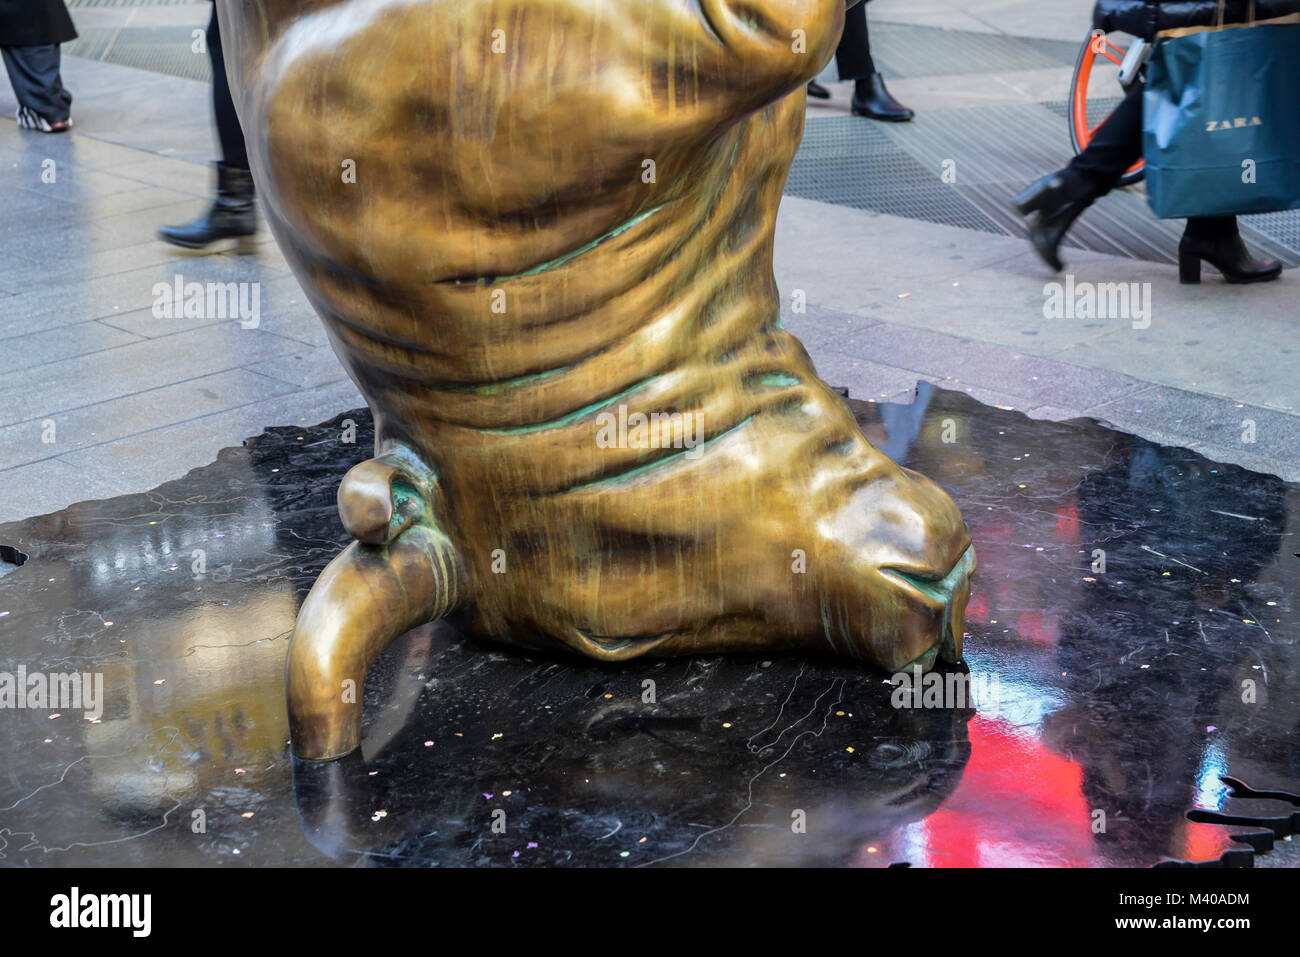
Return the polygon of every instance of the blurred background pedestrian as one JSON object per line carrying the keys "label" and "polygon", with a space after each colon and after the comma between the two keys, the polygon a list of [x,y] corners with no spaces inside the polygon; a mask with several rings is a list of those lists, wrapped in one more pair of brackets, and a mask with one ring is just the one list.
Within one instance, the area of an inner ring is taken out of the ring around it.
{"label": "blurred background pedestrian", "polygon": [[60,44],[76,38],[77,32],[62,0],[0,0],[0,51],[18,104],[16,116],[19,127],[47,133],[63,132],[71,128],[70,109],[73,95],[62,85]]}
{"label": "blurred background pedestrian", "polygon": [[211,206],[196,219],[183,225],[162,227],[158,232],[161,239],[183,248],[202,249],[221,239],[246,237],[256,233],[256,217],[253,180],[250,171],[244,137],[235,108],[227,80],[216,9],[214,3],[206,33],[206,46],[211,61],[213,109],[222,158],[216,165],[216,194]]}
{"label": "blurred background pedestrian", "polygon": [[[897,101],[888,91],[871,55],[866,10],[867,3],[863,2],[846,11],[844,29],[836,51],[836,64],[840,81],[853,80],[855,84],[851,102],[851,114],[879,120],[897,122],[910,121],[915,113]],[[830,91],[814,80],[808,83],[808,96],[820,99],[830,99]]]}
{"label": "blurred background pedestrian", "polygon": [[[1038,180],[1012,201],[1021,215],[1031,216],[1029,239],[1041,258],[1056,272],[1063,268],[1058,248],[1072,224],[1093,203],[1116,187],[1127,171],[1143,156],[1144,73],[1137,73],[1124,98],[1096,130],[1088,144],[1065,167]],[[1093,14],[1095,31],[1119,30],[1146,42],[1149,56],[1163,31],[1256,24],[1257,16],[1271,18],[1300,13],[1300,0],[1267,0],[1227,3],[1222,0],[1097,0]],[[1228,283],[1249,283],[1273,280],[1282,274],[1279,260],[1254,258],[1241,238],[1236,215],[1188,215],[1178,251],[1180,283],[1200,283],[1202,261],[1216,267]],[[1198,81],[1210,86],[1262,84],[1264,63],[1252,64],[1245,74],[1214,68],[1213,58],[1198,59]],[[1177,113],[1200,108],[1205,91],[1198,98],[1185,97],[1173,107]],[[1278,118],[1282,123],[1296,124],[1294,102],[1286,101]],[[1230,68],[1235,64],[1225,61],[1217,66]]]}

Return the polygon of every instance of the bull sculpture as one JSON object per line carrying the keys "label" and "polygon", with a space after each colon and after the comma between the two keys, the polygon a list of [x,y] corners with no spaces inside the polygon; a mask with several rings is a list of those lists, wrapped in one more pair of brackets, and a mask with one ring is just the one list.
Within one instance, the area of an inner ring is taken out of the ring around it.
{"label": "bull sculpture", "polygon": [[898,466],[866,441],[846,403],[820,380],[803,345],[782,327],[772,263],[776,209],[803,129],[806,83],[830,59],[842,26],[844,0],[218,0],[228,68],[268,224],[375,417],[376,454],[344,475],[338,494],[340,519],[355,540],[325,568],[301,608],[288,654],[287,679],[293,751],[304,758],[333,759],[360,744],[360,686],[379,651],[410,628],[451,614],[471,635],[535,649],[566,648],[600,660],[727,651],[821,649],[893,670],[959,660],[974,553],[957,506],[932,481]]}

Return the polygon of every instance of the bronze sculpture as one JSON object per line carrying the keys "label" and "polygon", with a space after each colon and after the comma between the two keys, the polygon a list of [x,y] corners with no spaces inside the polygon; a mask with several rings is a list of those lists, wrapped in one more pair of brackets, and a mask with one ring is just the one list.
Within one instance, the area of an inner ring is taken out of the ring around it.
{"label": "bronze sculpture", "polygon": [[893,669],[958,659],[974,557],[965,523],[944,491],[870,447],[844,403],[817,376],[803,345],[781,328],[771,246],[784,180],[802,133],[805,84],[832,55],[845,0],[219,0],[231,79],[270,226],[376,417],[376,457],[347,473],[338,492],[341,519],[356,541],[328,565],[302,607],[289,654],[287,677],[293,748],[303,758],[334,758],[358,746],[364,674],[382,647],[415,625],[450,614],[477,636],[536,648],[565,647],[602,660],[732,650],[819,648]]}

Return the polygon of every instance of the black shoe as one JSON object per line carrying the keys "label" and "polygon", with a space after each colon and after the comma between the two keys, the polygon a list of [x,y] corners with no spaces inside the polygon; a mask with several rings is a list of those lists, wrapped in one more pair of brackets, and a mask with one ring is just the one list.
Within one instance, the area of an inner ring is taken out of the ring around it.
{"label": "black shoe", "polygon": [[829,99],[831,95],[829,90],[814,80],[807,83],[807,95],[810,97],[824,100]]}
{"label": "black shoe", "polygon": [[1179,244],[1179,282],[1186,284],[1200,283],[1202,259],[1219,269],[1227,283],[1247,283],[1268,281],[1278,278],[1283,267],[1278,260],[1258,260],[1251,256],[1239,234],[1234,232],[1230,235],[1213,238],[1191,238],[1185,232]]}
{"label": "black shoe", "polygon": [[851,102],[852,115],[862,116],[878,120],[897,122],[910,121],[915,113],[894,99],[885,86],[883,79],[879,73],[873,73],[870,77],[859,79],[855,82],[855,90]]}
{"label": "black shoe", "polygon": [[159,229],[159,237],[169,243],[189,249],[202,249],[221,239],[251,236],[256,232],[256,221],[253,180],[250,171],[217,163],[217,196],[208,211],[188,224],[177,226],[167,226]]}
{"label": "black shoe", "polygon": [[1072,198],[1060,173],[1054,173],[1044,177],[1026,189],[1012,201],[1021,215],[1037,214],[1030,227],[1029,238],[1041,258],[1055,271],[1059,272],[1064,268],[1058,252],[1059,245],[1072,223],[1094,201],[1092,196]]}

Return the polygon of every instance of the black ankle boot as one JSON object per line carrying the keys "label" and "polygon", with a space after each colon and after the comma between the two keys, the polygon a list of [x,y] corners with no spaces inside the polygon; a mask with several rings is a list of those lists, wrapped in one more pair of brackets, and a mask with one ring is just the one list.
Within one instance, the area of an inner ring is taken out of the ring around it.
{"label": "black ankle boot", "polygon": [[253,182],[250,171],[218,163],[216,197],[209,211],[186,225],[161,227],[158,235],[165,241],[188,249],[202,249],[220,239],[250,236],[256,232],[256,221]]}
{"label": "black ankle boot", "polygon": [[1058,252],[1062,239],[1074,221],[1093,202],[1094,196],[1082,195],[1069,189],[1065,178],[1058,172],[1044,177],[1026,189],[1012,201],[1021,215],[1037,214],[1030,227],[1029,238],[1042,259],[1056,272],[1064,268]]}
{"label": "black ankle boot", "polygon": [[1251,256],[1238,232],[1234,229],[1231,233],[1210,238],[1194,237],[1185,232],[1179,244],[1179,282],[1186,284],[1200,283],[1202,259],[1219,269],[1227,283],[1248,283],[1274,280],[1281,274],[1282,264],[1276,260],[1258,260]]}
{"label": "black ankle boot", "polygon": [[807,83],[807,95],[810,97],[824,100],[829,99],[831,94],[827,88],[814,80]]}
{"label": "black ankle boot", "polygon": [[851,102],[852,114],[879,120],[898,122],[911,120],[914,115],[913,111],[899,103],[888,91],[880,74],[875,72],[868,77],[855,80],[855,90]]}

